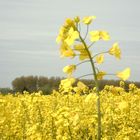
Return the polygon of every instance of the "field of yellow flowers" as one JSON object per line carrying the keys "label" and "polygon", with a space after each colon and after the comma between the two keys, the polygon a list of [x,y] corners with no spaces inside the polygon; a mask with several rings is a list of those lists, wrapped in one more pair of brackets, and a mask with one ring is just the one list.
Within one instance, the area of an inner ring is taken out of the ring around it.
{"label": "field of yellow flowers", "polygon": [[[40,92],[30,94],[26,92],[23,94],[18,93],[5,95],[0,94],[0,139],[3,140],[56,140],[93,140],[97,139],[97,108],[96,110],[97,97],[93,89],[87,89],[84,91],[69,92],[69,94],[63,93],[59,93],[62,91],[55,91],[50,95],[44,95]],[[102,135],[102,140],[140,140],[140,90],[133,84],[129,84],[129,90],[126,92],[123,87],[119,87],[107,86],[100,92],[101,106]]]}

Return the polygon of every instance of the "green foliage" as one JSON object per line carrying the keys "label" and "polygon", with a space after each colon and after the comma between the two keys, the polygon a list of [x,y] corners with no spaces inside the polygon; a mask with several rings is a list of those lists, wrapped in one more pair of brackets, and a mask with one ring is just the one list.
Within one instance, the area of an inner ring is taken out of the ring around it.
{"label": "green foliage", "polygon": [[4,94],[11,93],[12,93],[12,89],[8,88],[0,88],[0,93]]}
{"label": "green foliage", "polygon": [[52,93],[52,87],[49,86],[49,85],[45,85],[39,88],[39,90],[40,90],[44,93],[42,94],[48,95]]}

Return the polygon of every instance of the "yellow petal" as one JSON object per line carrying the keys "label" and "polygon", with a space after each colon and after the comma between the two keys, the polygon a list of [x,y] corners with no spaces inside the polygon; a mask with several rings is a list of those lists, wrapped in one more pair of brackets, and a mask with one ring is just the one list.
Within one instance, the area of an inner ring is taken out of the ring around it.
{"label": "yellow petal", "polygon": [[106,72],[102,71],[101,71],[97,73],[97,78],[98,80],[102,80],[103,78],[106,74]]}
{"label": "yellow petal", "polygon": [[106,40],[104,41],[110,40],[110,37],[108,32],[106,31],[100,31],[100,39]]}
{"label": "yellow petal", "polygon": [[66,38],[66,29],[63,27],[61,27],[59,31],[59,35],[57,36],[56,41],[58,43],[65,40]]}
{"label": "yellow petal", "polygon": [[80,17],[78,16],[77,15],[74,19],[75,22],[78,23],[80,22]]}
{"label": "yellow petal", "polygon": [[90,37],[90,41],[93,42],[98,41],[100,39],[100,35],[99,31],[91,31],[90,33],[89,31]]}
{"label": "yellow petal", "polygon": [[65,43],[62,43],[60,49],[61,57],[74,57],[75,55],[74,51]]}
{"label": "yellow petal", "polygon": [[67,28],[71,27],[75,28],[75,23],[73,19],[69,18],[68,17],[65,21],[64,26]]}
{"label": "yellow petal", "polygon": [[118,75],[116,76],[125,81],[126,80],[130,77],[130,71],[131,73],[130,68],[127,68],[121,72],[119,72],[115,75]]}
{"label": "yellow petal", "polygon": [[83,44],[78,44],[74,46],[74,48],[75,50],[80,52],[84,50],[85,48]]}
{"label": "yellow petal", "polygon": [[113,55],[118,59],[122,58],[121,57],[121,51],[117,42],[113,44],[112,48],[110,48],[109,53],[111,55]]}
{"label": "yellow petal", "polygon": [[98,64],[102,64],[104,61],[104,56],[105,55],[101,54],[100,55],[96,57],[96,61]]}
{"label": "yellow petal", "polygon": [[89,55],[87,51],[86,50],[82,50],[81,52],[80,50],[79,60],[82,60],[89,59]]}
{"label": "yellow petal", "polygon": [[83,82],[79,81],[77,84],[78,87],[82,90],[84,90],[88,88]]}
{"label": "yellow petal", "polygon": [[88,16],[84,17],[82,21],[83,23],[89,25],[95,18],[96,20],[96,16]]}
{"label": "yellow petal", "polygon": [[76,69],[76,65],[67,65],[69,66],[66,66],[63,68],[63,72],[69,74],[67,75],[71,75]]}
{"label": "yellow petal", "polygon": [[68,79],[61,80],[61,81],[60,85],[64,87],[62,88],[68,88],[72,86],[73,83],[74,85],[75,80],[76,82],[75,78],[66,78]]}
{"label": "yellow petal", "polygon": [[79,38],[79,33],[77,31],[73,31],[75,30],[71,27],[68,33],[68,36],[65,40],[65,41],[69,46],[73,44],[75,40]]}

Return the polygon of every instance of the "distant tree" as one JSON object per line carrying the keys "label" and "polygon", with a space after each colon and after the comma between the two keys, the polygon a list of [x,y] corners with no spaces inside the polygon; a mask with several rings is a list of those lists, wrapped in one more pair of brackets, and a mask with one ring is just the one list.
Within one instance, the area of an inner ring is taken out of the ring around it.
{"label": "distant tree", "polygon": [[39,77],[38,78],[38,86],[39,88],[44,86],[48,84],[48,77],[41,76]]}
{"label": "distant tree", "polygon": [[39,88],[39,90],[40,90],[44,93],[42,94],[48,95],[52,93],[52,87],[49,86],[49,85],[45,85]]}
{"label": "distant tree", "polygon": [[50,82],[48,82],[50,87],[54,87],[54,88],[58,87],[62,78],[58,77],[51,77],[51,79],[50,77],[48,81]]}
{"label": "distant tree", "polygon": [[27,76],[29,77],[24,77],[25,87],[27,91],[32,92],[37,91],[37,84],[38,80],[37,76]]}
{"label": "distant tree", "polygon": [[22,91],[25,90],[26,86],[25,84],[25,80],[23,79],[25,79],[23,75],[22,77],[19,77],[12,81],[12,86],[14,91],[24,92]]}
{"label": "distant tree", "polygon": [[13,89],[8,88],[0,88],[0,93],[5,94],[14,92],[11,90]]}
{"label": "distant tree", "polygon": [[19,77],[12,81],[12,86],[14,91],[24,92],[23,91],[25,90],[31,92],[38,90],[37,89],[37,80],[38,80],[37,76],[33,77],[35,76],[30,76],[26,77],[22,76],[23,77]]}

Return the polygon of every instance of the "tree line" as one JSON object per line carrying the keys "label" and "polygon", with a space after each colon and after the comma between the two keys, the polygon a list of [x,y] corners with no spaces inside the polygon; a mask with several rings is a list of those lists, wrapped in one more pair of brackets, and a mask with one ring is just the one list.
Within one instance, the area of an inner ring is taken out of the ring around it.
{"label": "tree line", "polygon": [[[23,76],[15,78],[12,82],[12,89],[8,88],[0,88],[0,92],[3,93],[10,93],[19,92],[23,93],[23,91],[27,91],[31,93],[32,92],[36,92],[40,90],[43,91],[44,94],[49,94],[51,93],[53,89],[57,90],[59,86],[61,80],[65,78],[55,77],[50,77],[50,78],[43,76],[34,76],[30,75],[32,76]],[[120,81],[118,80],[103,80],[99,81],[99,86],[101,90],[103,89],[105,85],[110,85],[119,86]],[[92,80],[90,79],[82,79],[80,80],[90,88],[93,88],[94,86],[94,84]],[[140,82],[125,81],[125,89],[128,90],[128,87],[130,83],[134,83],[136,86],[140,88]]]}
{"label": "tree line", "polygon": [[24,77],[26,76],[23,76],[16,78],[12,81],[12,85],[13,91],[18,92],[28,91],[29,92],[35,92],[41,90],[46,94],[50,94],[50,93],[53,89],[57,89],[60,83],[61,78],[59,77],[52,77],[50,78],[42,76],[28,76]]}

